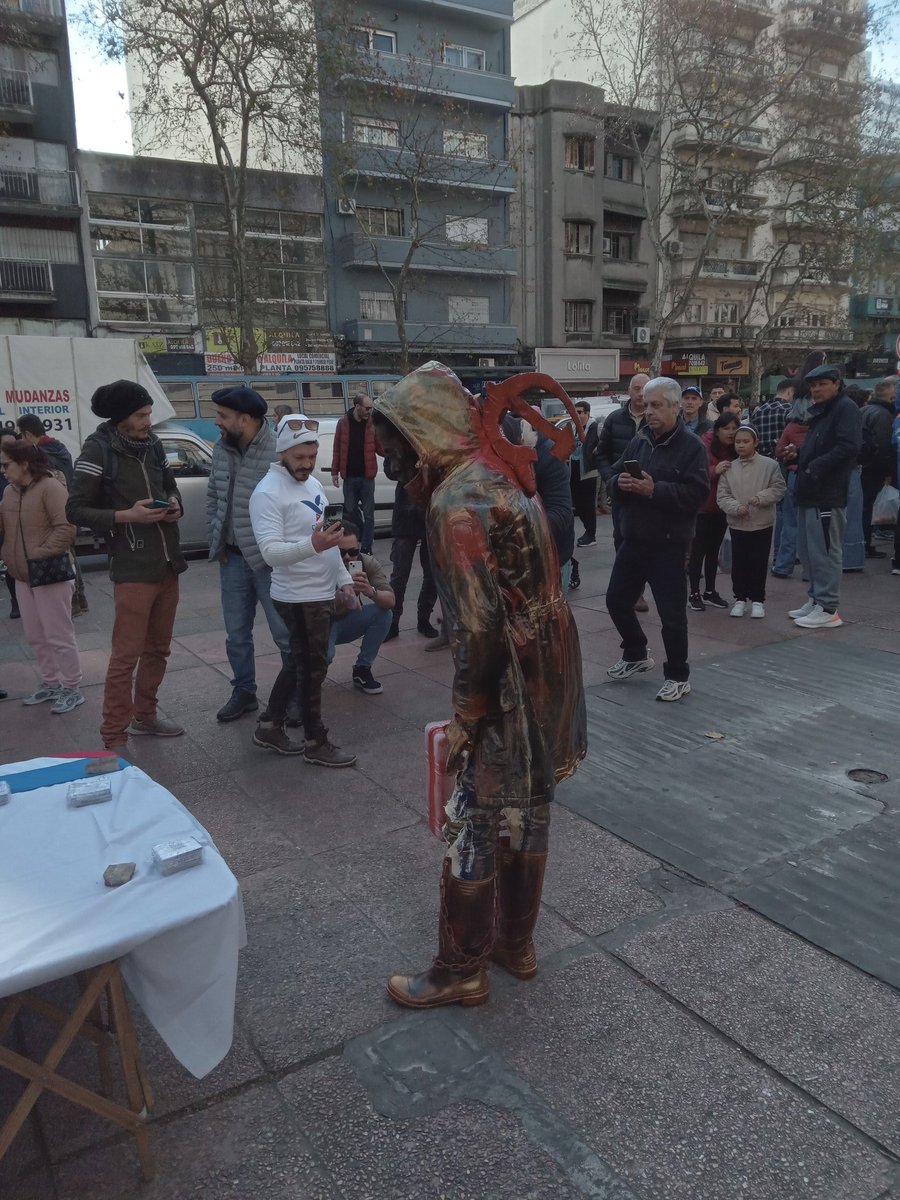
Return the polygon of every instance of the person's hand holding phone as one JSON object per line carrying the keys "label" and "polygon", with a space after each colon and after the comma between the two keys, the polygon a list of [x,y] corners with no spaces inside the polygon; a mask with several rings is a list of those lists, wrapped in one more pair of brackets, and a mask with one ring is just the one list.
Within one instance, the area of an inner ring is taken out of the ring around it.
{"label": "person's hand holding phone", "polygon": [[127,524],[152,524],[160,522],[166,515],[169,510],[168,502],[155,501],[149,497],[136,502],[130,508],[117,511],[116,516],[116,523]]}
{"label": "person's hand holding phone", "polygon": [[618,475],[617,486],[623,492],[648,498],[653,494],[654,482],[651,476],[646,472],[642,470],[637,460],[626,460],[623,464],[623,471]]}
{"label": "person's hand holding phone", "polygon": [[162,519],[167,523],[175,523],[182,517],[182,509],[177,497],[171,496],[167,503],[167,510]]}
{"label": "person's hand holding phone", "polygon": [[327,550],[338,546],[345,534],[342,526],[339,521],[327,526],[320,523],[315,526],[311,538],[312,545],[317,554]]}

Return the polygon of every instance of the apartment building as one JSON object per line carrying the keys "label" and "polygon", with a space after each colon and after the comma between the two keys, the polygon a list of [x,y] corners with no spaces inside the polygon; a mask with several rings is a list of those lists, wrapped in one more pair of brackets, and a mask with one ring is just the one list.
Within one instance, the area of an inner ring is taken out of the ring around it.
{"label": "apartment building", "polygon": [[88,302],[79,229],[81,202],[74,164],[75,118],[65,13],[62,0],[4,0],[0,25],[0,275],[0,332],[10,334],[53,334],[79,336],[88,332]]}
{"label": "apartment building", "polygon": [[436,356],[453,365],[498,367],[518,361],[517,332],[511,313],[517,254],[510,244],[509,203],[517,182],[509,136],[514,87],[510,71],[509,31],[513,0],[479,0],[473,3],[403,1],[362,5],[351,34],[361,55],[360,69],[334,83],[332,94],[322,103],[326,233],[330,285],[328,309],[345,367],[401,366],[406,355],[411,365]]}
{"label": "apartment building", "polygon": [[520,330],[525,353],[534,352],[538,366],[552,367],[552,373],[574,394],[588,394],[633,373],[646,339],[645,295],[656,269],[652,247],[647,236],[640,173],[632,155],[608,131],[602,90],[575,82],[552,80],[539,85],[518,88],[513,121],[514,140],[520,148],[518,190],[512,204],[513,240],[519,259],[514,320]]}
{"label": "apartment building", "polygon": [[[795,365],[813,345],[839,356],[856,344],[850,322],[851,270],[822,254],[822,241],[841,242],[843,232],[834,220],[834,196],[815,209],[817,181],[826,184],[859,114],[859,81],[864,77],[865,15],[853,0],[742,0],[721,5],[722,27],[698,28],[694,51],[664,62],[689,95],[692,82],[699,97],[719,95],[722,111],[732,110],[729,123],[704,122],[700,103],[687,115],[672,104],[663,131],[667,146],[660,160],[662,210],[655,219],[667,252],[664,267],[647,291],[651,338],[662,314],[681,308],[666,332],[663,369],[676,376],[735,384],[745,383],[759,360],[785,368]],[[577,50],[572,0],[518,0],[512,35],[513,65],[519,83],[536,83],[555,76],[604,84],[599,60]],[[794,78],[769,111],[756,113],[754,120],[740,120],[740,95],[754,92],[754,69],[768,60]],[[716,0],[693,6],[711,24]],[[680,19],[690,21],[691,4],[679,10]]]}
{"label": "apartment building", "polygon": [[[178,160],[81,152],[77,155],[85,208],[84,225],[90,260],[88,269],[92,326],[97,336],[138,336],[158,374],[200,374],[234,370],[226,332],[233,310],[229,303],[236,291],[229,257],[220,177],[214,165]],[[258,330],[258,344],[281,356],[285,370],[336,369],[327,315],[322,186],[320,177],[252,170],[247,173],[246,218],[248,257],[254,264],[252,319]]]}

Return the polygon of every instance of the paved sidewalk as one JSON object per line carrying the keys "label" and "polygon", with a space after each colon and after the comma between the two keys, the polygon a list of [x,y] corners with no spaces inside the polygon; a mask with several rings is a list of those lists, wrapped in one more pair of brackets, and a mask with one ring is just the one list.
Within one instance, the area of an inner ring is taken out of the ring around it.
{"label": "paved sidewalk", "polygon": [[[900,1200],[900,903],[900,771],[896,751],[900,696],[900,582],[882,561],[844,579],[843,630],[802,632],[783,616],[805,593],[800,581],[773,581],[765,621],[731,620],[726,612],[690,613],[694,693],[678,706],[654,703],[660,670],[616,686],[604,674],[620,650],[602,599],[612,557],[607,518],[597,547],[580,552],[583,585],[571,598],[582,640],[592,739],[588,763],[558,794],[538,941],[538,979],[524,984],[493,970],[490,1004],[413,1015],[392,1006],[383,989],[391,970],[425,967],[435,949],[439,846],[425,824],[425,723],[450,716],[449,653],[427,654],[410,615],[374,666],[385,693],[364,697],[349,682],[355,648],[341,647],[326,685],[325,714],[334,740],[359,754],[355,770],[329,773],[252,747],[252,717],[220,727],[214,715],[229,693],[216,568],[195,559],[186,577],[161,708],[187,727],[182,739],[135,745],[136,762],[173,791],[205,824],[243,885],[250,941],[242,956],[234,1047],[217,1071],[198,1082],[180,1067],[137,1012],[140,1040],[157,1101],[152,1128],[158,1179],[143,1187],[131,1143],[85,1112],[48,1096],[0,1168],[1,1200],[407,1200],[737,1200]],[[91,612],[77,621],[88,703],[64,718],[17,703],[37,682],[32,659],[0,598],[0,683],[13,697],[0,706],[0,757],[7,761],[95,748],[112,606],[105,572],[87,576]],[[271,685],[279,661],[264,626],[258,629],[260,691]],[[93,1084],[94,1058],[79,1049],[68,1068]],[[19,1085],[0,1074],[0,1119],[14,1102]],[[33,1052],[47,1035],[29,1020],[16,1033]],[[649,614],[651,654],[662,662],[658,622]],[[851,780],[853,768],[882,771],[884,783]],[[387,563],[390,542],[381,540],[375,553]]]}

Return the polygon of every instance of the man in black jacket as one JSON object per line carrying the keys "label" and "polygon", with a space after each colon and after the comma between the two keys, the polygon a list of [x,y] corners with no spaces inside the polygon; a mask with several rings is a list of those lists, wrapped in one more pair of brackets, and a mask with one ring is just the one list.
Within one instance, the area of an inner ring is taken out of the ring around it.
{"label": "man in black jacket", "polygon": [[810,388],[812,403],[809,413],[809,429],[800,451],[790,448],[785,460],[797,462],[798,553],[809,581],[808,599],[803,606],[788,613],[803,628],[834,628],[843,624],[838,611],[849,479],[858,459],[861,445],[861,415],[857,405],[844,391],[840,368],[825,363],[806,374],[805,381]]}
{"label": "man in black jacket", "polygon": [[187,568],[180,549],[177,523],[183,511],[175,479],[160,441],[152,432],[152,398],[142,386],[126,379],[98,387],[91,400],[91,410],[103,423],[86,438],[75,466],[66,513],[69,522],[106,534],[115,610],[100,732],[105,747],[123,755],[130,735],[181,736],[185,730],[157,714],[157,696],[169,657],[179,594],[178,576]]}
{"label": "man in black jacket", "polygon": [[871,397],[862,411],[861,481],[863,494],[863,533],[867,557],[876,559],[886,557],[886,553],[874,548],[872,544],[872,514],[875,499],[886,482],[890,482],[895,467],[895,453],[892,443],[895,399],[897,395],[898,378],[888,376],[876,383]]}
{"label": "man in black jacket", "polygon": [[701,389],[695,385],[689,385],[682,390],[681,403],[682,416],[685,427],[699,438],[712,428],[712,423],[706,415],[706,408]]}
{"label": "man in black jacket", "polygon": [[[600,475],[607,487],[614,472],[614,466],[630,442],[644,425],[645,400],[644,390],[649,378],[646,374],[636,374],[630,381],[628,389],[628,402],[618,411],[612,412],[604,421],[598,437],[596,460]],[[614,546],[617,550],[622,538],[614,495],[610,492],[613,521]]]}
{"label": "man in black jacket", "polygon": [[648,582],[662,623],[662,636],[666,654],[665,681],[656,698],[662,701],[678,701],[689,692],[686,553],[694,534],[695,517],[709,493],[708,458],[702,442],[685,428],[680,415],[681,389],[673,379],[657,378],[645,384],[646,426],[630,442],[614,467],[609,490],[620,512],[621,538],[606,595],[607,610],[621,636],[623,658],[606,672],[613,679],[621,681],[655,666],[647,651],[647,640],[633,606]]}

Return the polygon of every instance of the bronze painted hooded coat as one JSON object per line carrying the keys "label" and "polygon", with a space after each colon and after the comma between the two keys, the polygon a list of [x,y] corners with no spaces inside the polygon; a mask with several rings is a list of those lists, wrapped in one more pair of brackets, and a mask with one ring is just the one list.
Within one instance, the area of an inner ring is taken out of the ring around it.
{"label": "bronze painted hooded coat", "polygon": [[540,498],[525,494],[512,472],[477,435],[473,418],[477,402],[441,364],[426,364],[379,398],[375,406],[408,440],[417,454],[420,477],[435,483],[425,518],[432,568],[444,611],[455,665],[453,698],[456,714],[473,733],[471,755],[477,804],[489,808],[529,808],[551,800],[556,782],[569,778],[586,752],[586,720],[578,634],[561,588],[559,563]]}

